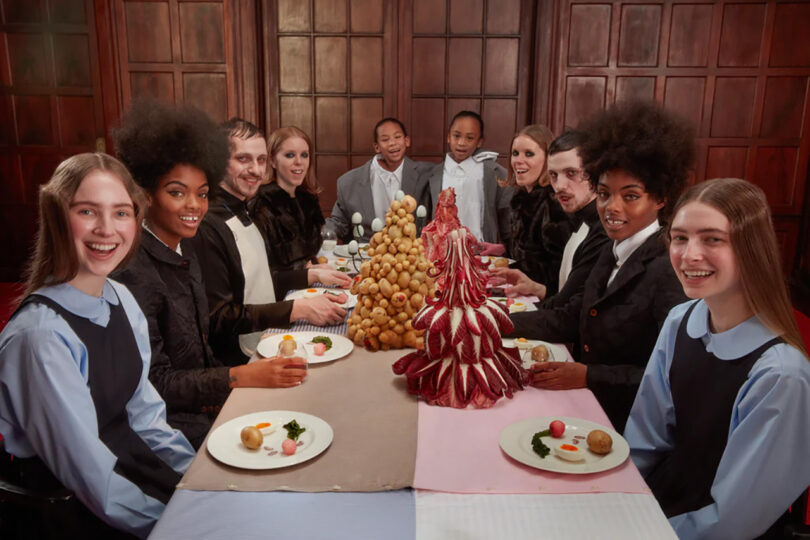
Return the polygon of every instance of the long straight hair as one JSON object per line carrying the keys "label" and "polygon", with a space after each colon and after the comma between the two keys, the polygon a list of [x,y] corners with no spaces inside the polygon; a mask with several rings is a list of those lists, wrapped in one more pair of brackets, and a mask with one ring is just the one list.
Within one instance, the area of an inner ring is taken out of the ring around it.
{"label": "long straight hair", "polygon": [[[544,154],[544,162],[543,169],[537,181],[540,186],[545,186],[549,184],[548,167],[548,149],[554,139],[553,134],[549,128],[541,124],[533,124],[526,126],[514,134],[510,147],[509,154],[510,162],[507,179],[504,185],[512,186],[516,186],[516,179],[514,171],[511,164],[511,158],[515,139],[520,136],[526,136],[533,140],[540,148]],[[526,188],[519,186],[520,190]]]}
{"label": "long straight hair", "polygon": [[[304,187],[309,193],[318,195],[322,190],[317,182],[314,171],[314,152],[312,143],[309,137],[304,131],[297,127],[293,126],[288,126],[277,129],[271,133],[267,141],[268,153],[268,159],[273,160],[275,155],[279,152],[281,145],[287,140],[294,137],[302,138],[306,142],[310,157],[309,166],[303,184]],[[277,181],[277,174],[271,160],[268,169],[268,182],[272,183]]]}
{"label": "long straight hair", "polygon": [[[140,224],[143,210],[146,204],[142,189],[134,182],[128,170],[116,159],[104,153],[83,153],[70,157],[59,164],[50,180],[40,188],[39,197],[40,220],[33,253],[26,272],[26,285],[25,290],[19,301],[45,285],[54,285],[70,281],[77,275],[79,268],[78,256],[74,246],[74,240],[69,220],[69,209],[76,192],[87,175],[94,171],[104,171],[120,179],[131,198],[134,206],[136,223]],[[123,267],[137,249],[141,227],[138,225],[130,251],[117,267]]]}
{"label": "long straight hair", "polygon": [[744,297],[750,308],[767,328],[808,357],[807,352],[797,326],[782,271],[778,245],[772,222],[772,218],[765,194],[760,188],[742,179],[724,178],[711,180],[691,186],[681,197],[675,205],[673,216],[684,206],[691,202],[700,202],[717,210],[729,220],[731,245],[740,273]]}

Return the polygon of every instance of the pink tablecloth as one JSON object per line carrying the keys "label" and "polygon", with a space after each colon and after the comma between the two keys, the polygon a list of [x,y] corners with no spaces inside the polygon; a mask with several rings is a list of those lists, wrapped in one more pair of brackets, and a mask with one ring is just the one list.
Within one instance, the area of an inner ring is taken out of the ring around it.
{"label": "pink tablecloth", "polygon": [[561,416],[578,417],[608,426],[610,422],[589,389],[554,391],[529,388],[517,393],[514,399],[501,399],[492,409],[464,410],[431,406],[420,400],[418,408],[418,430],[417,453],[414,488],[449,492],[470,493],[579,493],[602,492],[650,493],[640,474],[630,460],[609,471],[583,475],[569,475],[538,470],[513,460],[502,451],[499,445],[499,435],[503,428],[522,419],[539,416]]}

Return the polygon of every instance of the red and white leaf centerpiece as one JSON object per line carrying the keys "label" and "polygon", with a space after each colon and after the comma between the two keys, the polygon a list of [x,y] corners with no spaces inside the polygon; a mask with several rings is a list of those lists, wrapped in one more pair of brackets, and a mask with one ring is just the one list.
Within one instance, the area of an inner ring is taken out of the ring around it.
{"label": "red and white leaf centerpiece", "polygon": [[394,373],[407,376],[409,393],[422,396],[429,404],[462,408],[472,405],[477,408],[489,408],[503,396],[511,398],[514,391],[522,389],[528,374],[523,368],[516,348],[504,348],[501,338],[502,331],[510,332],[513,328],[506,307],[486,296],[487,265],[474,256],[473,248],[478,242],[458,220],[454,189],[450,188],[440,192],[435,218],[422,232],[427,255],[435,263],[431,273],[437,286],[436,298],[426,298],[426,304],[413,319],[413,328],[425,331],[425,349],[413,352],[399,359],[393,366]]}

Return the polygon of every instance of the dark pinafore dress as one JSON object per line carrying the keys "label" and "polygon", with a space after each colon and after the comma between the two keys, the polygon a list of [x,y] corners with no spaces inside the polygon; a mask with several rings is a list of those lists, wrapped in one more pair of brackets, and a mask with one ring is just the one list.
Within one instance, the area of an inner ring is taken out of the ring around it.
{"label": "dark pinafore dress", "polygon": [[707,350],[700,338],[694,339],[687,334],[687,323],[696,303],[687,310],[678,329],[669,377],[676,421],[674,428],[674,448],[650,473],[645,480],[668,518],[699,509],[714,503],[711,493],[711,488],[728,439],[730,422],[735,400],[752,367],[767,349],[783,341],[780,337],[774,338],[748,354],[734,360],[721,360]]}
{"label": "dark pinafore dress", "polygon": [[[117,306],[110,304],[110,318],[107,327],[100,326],[83,317],[73,314],[51,299],[37,294],[28,297],[21,303],[17,311],[31,303],[42,304],[52,309],[65,320],[87,349],[88,357],[88,384],[97,416],[99,438],[117,458],[115,472],[131,481],[146,494],[166,504],[181,476],[156,455],[130,426],[126,406],[139,385],[143,367],[142,359],[129,321],[120,300]],[[100,532],[104,537],[129,536],[111,529],[78,502],[58,516],[51,510],[44,519],[52,523],[53,532],[62,539]],[[56,489],[61,485],[44,463],[37,457],[24,459],[16,458],[9,460],[6,454],[4,472],[12,474],[18,484],[26,488],[45,491]],[[48,537],[48,531],[42,531]]]}

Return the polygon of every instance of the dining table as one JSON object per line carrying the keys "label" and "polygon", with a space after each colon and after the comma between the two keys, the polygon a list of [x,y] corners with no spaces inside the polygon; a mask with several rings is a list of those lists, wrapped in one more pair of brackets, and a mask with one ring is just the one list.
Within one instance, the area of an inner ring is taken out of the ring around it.
{"label": "dining table", "polygon": [[[577,475],[538,469],[513,459],[501,447],[498,440],[505,427],[535,417],[573,418],[611,428],[611,423],[588,388],[557,391],[527,387],[485,409],[436,407],[409,393],[405,377],[393,374],[392,364],[410,350],[404,349],[372,352],[356,345],[347,356],[328,362],[310,364],[306,382],[290,389],[234,388],[217,417],[208,438],[223,424],[247,414],[263,411],[295,411],[320,418],[330,425],[334,437],[326,450],[310,460],[287,467],[264,470],[245,469],[221,463],[208,452],[206,439],[149,537],[153,539],[381,539],[422,540],[487,539],[674,539],[678,538],[632,461],[628,458],[604,471]],[[270,329],[265,335],[315,330],[326,335],[342,335],[347,332],[344,324],[318,328],[301,322],[288,329]]]}

